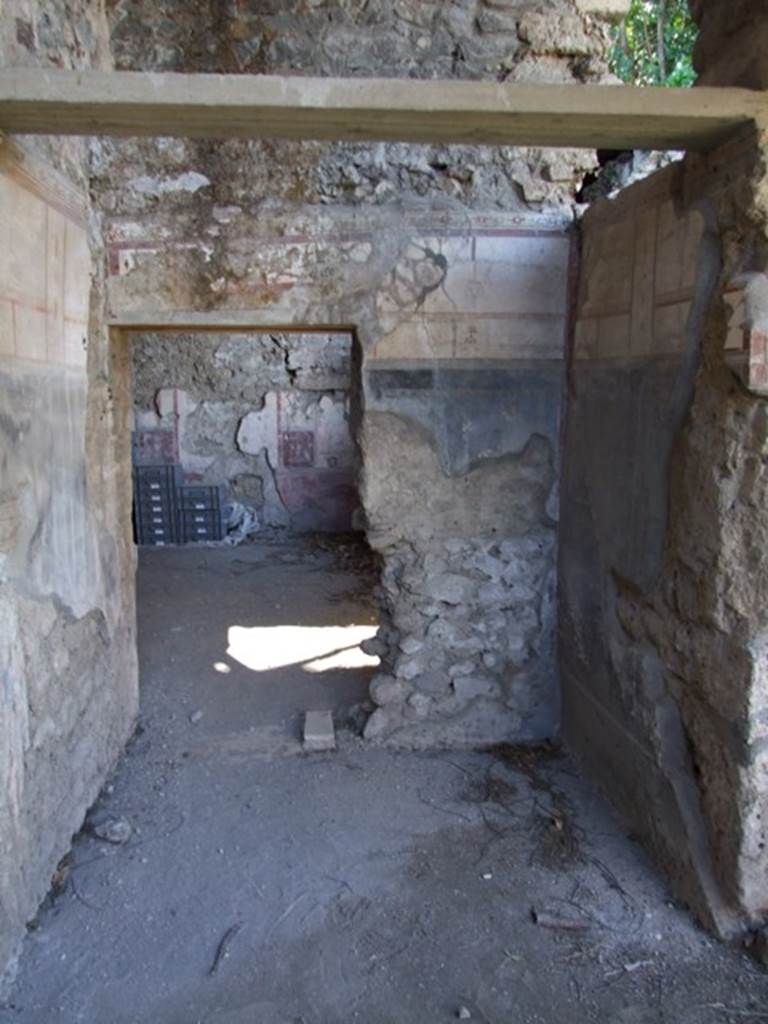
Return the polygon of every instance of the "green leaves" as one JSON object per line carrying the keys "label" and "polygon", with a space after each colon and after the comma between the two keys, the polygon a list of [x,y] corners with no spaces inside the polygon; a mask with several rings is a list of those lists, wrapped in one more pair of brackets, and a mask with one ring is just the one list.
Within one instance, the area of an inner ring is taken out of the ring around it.
{"label": "green leaves", "polygon": [[694,83],[696,76],[692,63],[692,52],[697,32],[696,26],[689,12],[687,0],[632,0],[630,11],[625,22],[613,30],[614,44],[611,56],[611,68],[617,76],[629,84],[686,87]]}

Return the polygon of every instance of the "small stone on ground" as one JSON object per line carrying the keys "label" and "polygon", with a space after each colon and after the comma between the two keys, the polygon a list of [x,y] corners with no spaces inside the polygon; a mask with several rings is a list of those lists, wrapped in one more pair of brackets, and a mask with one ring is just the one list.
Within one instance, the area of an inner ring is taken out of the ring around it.
{"label": "small stone on ground", "polygon": [[104,820],[99,822],[93,826],[93,832],[95,836],[105,841],[115,845],[121,845],[125,843],[130,839],[133,832],[132,827],[126,818],[122,817],[109,817]]}
{"label": "small stone on ground", "polygon": [[306,751],[321,751],[332,750],[336,748],[335,734],[332,711],[307,711],[305,716],[303,743]]}

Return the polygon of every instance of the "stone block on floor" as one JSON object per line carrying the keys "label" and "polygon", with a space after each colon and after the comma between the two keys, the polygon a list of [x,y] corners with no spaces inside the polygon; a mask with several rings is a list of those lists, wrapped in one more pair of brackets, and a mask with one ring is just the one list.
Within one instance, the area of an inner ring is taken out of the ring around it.
{"label": "stone block on floor", "polygon": [[317,751],[334,750],[336,746],[332,711],[306,711],[305,716],[303,740],[304,751]]}

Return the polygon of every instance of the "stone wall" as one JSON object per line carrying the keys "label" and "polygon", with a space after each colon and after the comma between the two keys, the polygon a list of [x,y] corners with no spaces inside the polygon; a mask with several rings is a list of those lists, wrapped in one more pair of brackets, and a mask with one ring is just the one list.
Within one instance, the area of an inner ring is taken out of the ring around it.
{"label": "stone wall", "polygon": [[[88,204],[87,149],[83,140],[3,140],[0,144],[0,283],[0,705],[0,851],[0,973],[13,961],[28,923],[48,890],[54,872],[133,728],[137,711],[132,552],[130,542],[128,447],[117,448],[114,408],[108,394],[108,347],[103,315],[103,251],[99,222]],[[0,21],[0,47],[5,65],[103,66],[108,54],[104,12],[97,3],[30,3],[20,3]]]}
{"label": "stone wall", "polygon": [[[108,4],[115,64],[120,69],[238,73],[483,79],[510,81],[597,83],[607,78],[608,23],[626,12],[630,0],[452,0],[446,3],[435,0],[322,0],[263,3],[247,12],[241,4],[208,0],[185,8],[168,0],[111,0]],[[496,147],[218,140],[102,140],[94,170],[101,205],[114,219],[130,221],[151,205],[159,233],[186,234],[200,207],[217,208],[217,220],[200,228],[211,253],[226,248],[226,225],[265,206],[338,205],[349,207],[398,204],[411,199],[433,198],[456,208],[520,210],[561,208],[568,211],[586,170],[595,167],[594,153],[582,150]],[[208,284],[210,267],[197,265],[191,254],[188,274],[200,274]],[[134,258],[128,238],[123,240],[127,260]],[[238,260],[231,253],[232,269],[237,273]]]}
{"label": "stone wall", "polygon": [[156,332],[131,336],[134,406],[134,456],[137,463],[154,464],[175,460],[183,467],[185,482],[224,486],[227,499],[254,509],[258,526],[303,530],[350,531],[360,519],[357,486],[359,459],[351,422],[360,404],[358,372],[353,372],[353,338],[350,333]]}
{"label": "stone wall", "polygon": [[762,881],[766,868],[765,664],[765,403],[747,389],[758,362],[765,362],[765,184],[757,138],[749,135],[704,158],[691,158],[592,208],[584,220],[578,313],[569,378],[560,533],[560,652],[566,737],[653,849],[683,895],[707,923],[724,934],[765,917],[768,905]]}
{"label": "stone wall", "polygon": [[592,80],[604,74],[603,48],[607,39],[606,19],[620,18],[628,10],[629,0],[453,0],[380,0],[375,5],[362,0],[270,0],[246,7],[231,0],[203,0],[192,7],[147,0],[108,0],[115,62],[118,68],[142,67],[168,71],[336,75],[340,76],[429,77],[474,79],[496,77],[526,80],[547,78]]}
{"label": "stone wall", "polygon": [[[123,323],[350,327],[360,341],[365,405],[358,436],[363,462],[361,491],[370,543],[383,555],[382,628],[376,645],[384,664],[371,692],[378,707],[365,732],[370,738],[418,746],[542,738],[557,731],[559,700],[553,647],[559,425],[574,192],[594,157],[588,152],[498,148],[163,140],[133,144],[99,143],[93,186],[108,220],[110,312]],[[201,6],[196,20],[172,19],[163,4],[112,4],[113,45],[118,66],[182,70],[463,77],[523,80],[598,81],[605,75],[606,10],[617,4],[562,2],[546,5],[517,2],[388,3],[322,2],[266,6],[243,18],[227,5]]]}

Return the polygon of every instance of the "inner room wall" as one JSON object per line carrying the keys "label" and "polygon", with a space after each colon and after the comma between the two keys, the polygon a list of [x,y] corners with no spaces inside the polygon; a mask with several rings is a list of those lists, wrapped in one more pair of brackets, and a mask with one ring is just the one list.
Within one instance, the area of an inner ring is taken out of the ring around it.
{"label": "inner room wall", "polygon": [[361,524],[358,492],[359,458],[352,419],[361,397],[350,332],[137,332],[130,335],[134,410],[134,460],[139,466],[175,462],[182,468],[185,483],[223,487],[225,507],[236,503],[255,513],[257,526],[295,531],[349,532]]}
{"label": "inner room wall", "polygon": [[[559,702],[555,649],[555,567],[560,418],[575,191],[595,158],[585,151],[402,145],[170,140],[99,141],[92,188],[108,220],[110,314],[121,323],[352,325],[360,342],[364,404],[357,435],[362,459],[361,490],[368,541],[383,557],[381,628],[376,644],[383,668],[370,691],[377,708],[365,729],[368,739],[417,747],[540,739],[557,733]],[[594,82],[606,75],[607,20],[616,3],[556,2],[545,11],[521,2],[398,3],[289,5],[244,16],[203,3],[190,20],[169,15],[167,3],[114,5],[111,14],[115,61],[121,69],[222,71]]]}

